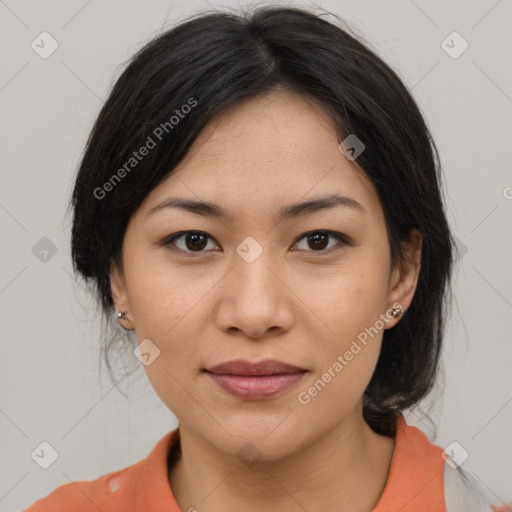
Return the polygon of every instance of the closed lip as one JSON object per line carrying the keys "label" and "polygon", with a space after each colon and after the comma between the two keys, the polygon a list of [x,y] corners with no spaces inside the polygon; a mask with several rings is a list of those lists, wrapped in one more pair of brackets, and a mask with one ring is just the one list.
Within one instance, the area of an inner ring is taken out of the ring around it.
{"label": "closed lip", "polygon": [[278,375],[304,372],[308,371],[303,368],[277,360],[268,359],[257,362],[253,362],[246,360],[239,359],[235,360],[227,361],[212,367],[206,369],[207,372],[219,375],[259,376]]}

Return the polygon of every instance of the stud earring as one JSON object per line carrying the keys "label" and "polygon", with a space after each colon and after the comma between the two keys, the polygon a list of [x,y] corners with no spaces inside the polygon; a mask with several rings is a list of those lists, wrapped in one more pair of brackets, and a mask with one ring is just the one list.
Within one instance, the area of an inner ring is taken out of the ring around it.
{"label": "stud earring", "polygon": [[400,318],[404,313],[404,311],[402,307],[400,306],[393,306],[392,311],[391,313],[393,318]]}
{"label": "stud earring", "polygon": [[127,311],[120,311],[122,312],[118,312],[117,315],[118,319],[123,319],[124,321],[127,317],[126,318]]}

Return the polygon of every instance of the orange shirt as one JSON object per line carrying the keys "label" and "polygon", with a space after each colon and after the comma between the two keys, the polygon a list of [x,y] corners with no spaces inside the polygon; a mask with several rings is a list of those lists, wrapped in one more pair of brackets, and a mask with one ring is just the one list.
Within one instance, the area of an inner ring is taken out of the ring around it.
{"label": "orange shirt", "polygon": [[[47,496],[35,502],[25,512],[115,512],[181,512],[175,500],[168,478],[167,459],[170,447],[178,438],[180,430],[176,429],[166,434],[156,445],[147,457],[135,464],[119,471],[109,473],[91,481],[79,481],[62,485]],[[445,461],[441,456],[443,450],[429,441],[422,431],[415,427],[407,424],[403,416],[398,414],[395,448],[386,485],[378,503],[371,512],[446,512],[443,482],[443,468]]]}

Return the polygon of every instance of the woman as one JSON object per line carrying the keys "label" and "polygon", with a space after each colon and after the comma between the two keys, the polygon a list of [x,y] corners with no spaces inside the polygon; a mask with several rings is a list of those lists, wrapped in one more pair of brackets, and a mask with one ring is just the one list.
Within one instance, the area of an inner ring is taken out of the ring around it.
{"label": "woman", "polygon": [[407,424],[401,412],[417,404],[433,387],[438,369],[452,262],[452,241],[443,206],[437,150],[416,103],[397,75],[349,31],[302,9],[268,7],[237,15],[222,11],[196,16],[157,37],[136,54],[115,85],[94,126],[78,172],[73,195],[72,255],[76,271],[94,286],[106,316],[113,316],[136,340],[134,350],[158,396],[177,418],[180,426],[166,435],[143,461],[94,480],[64,485],[26,509],[30,512],[46,510],[114,511],[349,510],[355,512],[491,510],[472,483],[468,484],[456,456],[431,443],[420,430]]}

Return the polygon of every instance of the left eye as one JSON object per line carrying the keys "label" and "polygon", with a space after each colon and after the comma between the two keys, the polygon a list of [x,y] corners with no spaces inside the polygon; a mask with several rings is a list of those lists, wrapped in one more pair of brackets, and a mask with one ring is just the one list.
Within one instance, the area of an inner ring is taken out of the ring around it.
{"label": "left eye", "polygon": [[[316,231],[308,233],[302,236],[299,240],[306,239],[309,246],[320,250],[311,251],[313,252],[322,252],[329,253],[333,251],[341,248],[341,246],[348,244],[347,238],[340,233],[329,231],[323,230],[321,231]],[[334,247],[331,246],[329,249],[325,250],[326,249],[325,245],[330,236],[338,239],[339,243],[334,245]]]}
{"label": "left eye", "polygon": [[[340,247],[349,243],[345,236],[340,233],[324,230],[320,230],[307,233],[303,235],[296,241],[294,245],[298,245],[299,241],[305,239],[310,248],[315,250],[307,252],[321,252],[328,253],[341,248]],[[209,241],[214,239],[207,234],[199,231],[186,231],[171,236],[164,241],[164,246],[175,246],[180,251],[188,253],[199,253],[203,252]],[[329,237],[337,238],[339,242],[327,249]],[[184,243],[181,248],[176,242],[180,240]]]}

